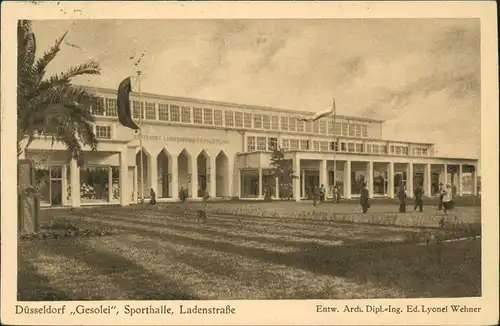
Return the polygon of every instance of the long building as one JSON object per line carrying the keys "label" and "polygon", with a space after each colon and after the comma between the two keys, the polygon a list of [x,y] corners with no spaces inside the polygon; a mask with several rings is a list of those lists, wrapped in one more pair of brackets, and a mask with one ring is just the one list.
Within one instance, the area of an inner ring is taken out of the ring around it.
{"label": "long building", "polygon": [[[433,144],[382,139],[383,121],[370,119],[337,115],[335,121],[330,116],[314,122],[306,122],[299,120],[315,113],[142,93],[140,99],[137,93],[130,94],[134,120],[138,122],[142,111],[142,141],[144,151],[140,150],[139,134],[117,122],[116,89],[89,88],[100,97],[91,109],[96,118],[95,132],[99,140],[98,151],[85,151],[85,166],[79,167],[70,157],[62,144],[53,144],[44,138],[37,138],[25,152],[25,156],[36,163],[36,180],[40,187],[43,205],[78,207],[84,205],[111,204],[128,205],[149,197],[150,189],[154,190],[158,201],[178,201],[180,189],[187,189],[190,200],[200,199],[206,191],[214,198],[262,199],[267,191],[273,198],[290,197],[297,201],[310,198],[312,188],[323,184],[329,191],[335,182],[346,199],[359,196],[363,182],[367,185],[371,197],[394,197],[397,188],[401,183],[405,185],[408,196],[412,198],[415,185],[421,185],[426,196],[435,196],[441,183],[452,183],[455,195],[477,194],[477,159],[436,157]],[[270,163],[271,151],[279,145],[285,152],[285,158],[291,160],[296,176],[291,189],[283,189],[271,175]]]}

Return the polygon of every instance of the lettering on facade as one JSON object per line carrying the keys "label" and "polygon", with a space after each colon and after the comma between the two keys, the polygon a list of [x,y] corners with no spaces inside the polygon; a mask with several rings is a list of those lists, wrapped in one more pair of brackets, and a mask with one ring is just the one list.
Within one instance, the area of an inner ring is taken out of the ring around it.
{"label": "lettering on facade", "polygon": [[[160,136],[146,135],[142,135],[142,139],[143,140],[154,141],[177,142],[199,143],[218,144],[228,144],[228,140],[222,139],[213,138],[195,137],[188,137],[166,136]],[[141,136],[137,135],[134,135],[134,140],[140,140]]]}

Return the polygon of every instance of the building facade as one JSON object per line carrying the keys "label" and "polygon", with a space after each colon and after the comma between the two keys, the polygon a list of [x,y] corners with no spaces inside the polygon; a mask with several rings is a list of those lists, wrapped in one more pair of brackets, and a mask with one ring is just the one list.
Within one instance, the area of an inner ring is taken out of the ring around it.
{"label": "building facade", "polygon": [[[157,201],[179,200],[179,190],[186,189],[191,200],[200,199],[206,191],[213,197],[222,198],[261,199],[267,191],[273,198],[290,197],[297,201],[311,197],[312,188],[325,185],[328,197],[332,196],[331,188],[336,182],[344,198],[358,197],[364,182],[367,186],[371,197],[386,197],[393,198],[399,185],[404,184],[409,197],[413,197],[413,188],[418,185],[422,187],[426,196],[436,195],[440,182],[452,184],[456,195],[477,194],[477,160],[469,158],[448,158],[435,156],[433,144],[386,140],[382,138],[383,121],[345,116],[327,117],[314,122],[305,122],[299,119],[311,116],[315,112],[302,112],[279,109],[156,95],[131,93],[131,104],[134,120],[142,126],[142,134],[124,127],[118,122],[116,104],[116,90],[91,88],[100,98],[91,109],[96,118],[95,131],[99,141],[98,151],[85,151],[85,163],[81,168],[70,158],[62,145],[38,138],[26,149],[25,156],[35,162],[37,183],[41,188],[42,205],[78,207],[84,205],[111,204],[129,205],[149,196],[152,188],[156,194]],[[285,158],[291,161],[296,175],[291,189],[282,189],[271,175],[270,163],[271,151],[278,145],[285,151]]]}

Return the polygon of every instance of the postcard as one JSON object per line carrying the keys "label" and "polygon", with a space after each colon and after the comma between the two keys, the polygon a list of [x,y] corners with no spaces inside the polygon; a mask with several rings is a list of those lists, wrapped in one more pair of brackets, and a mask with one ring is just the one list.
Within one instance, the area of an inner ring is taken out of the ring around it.
{"label": "postcard", "polygon": [[28,325],[488,325],[498,323],[498,54],[496,3],[489,1],[467,2],[152,2],[2,1],[1,102],[1,258],[1,320],[3,324]]}

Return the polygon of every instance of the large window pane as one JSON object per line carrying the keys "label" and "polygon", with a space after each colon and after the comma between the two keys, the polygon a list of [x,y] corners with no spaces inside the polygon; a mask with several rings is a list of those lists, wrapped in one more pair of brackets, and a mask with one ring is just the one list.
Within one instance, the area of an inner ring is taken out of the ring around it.
{"label": "large window pane", "polygon": [[82,202],[89,201],[107,201],[109,196],[108,192],[109,174],[109,167],[83,167],[80,171],[80,194]]}
{"label": "large window pane", "polygon": [[242,171],[241,172],[241,196],[242,198],[246,198],[257,197],[259,192],[259,177],[258,170],[244,170]]}
{"label": "large window pane", "polygon": [[50,204],[51,199],[50,192],[50,173],[49,166],[39,165],[35,167],[35,180],[36,184],[39,188],[40,194],[40,200],[41,204]]}
{"label": "large window pane", "polygon": [[119,200],[120,196],[120,189],[119,184],[120,172],[119,167],[112,167],[112,200]]}

